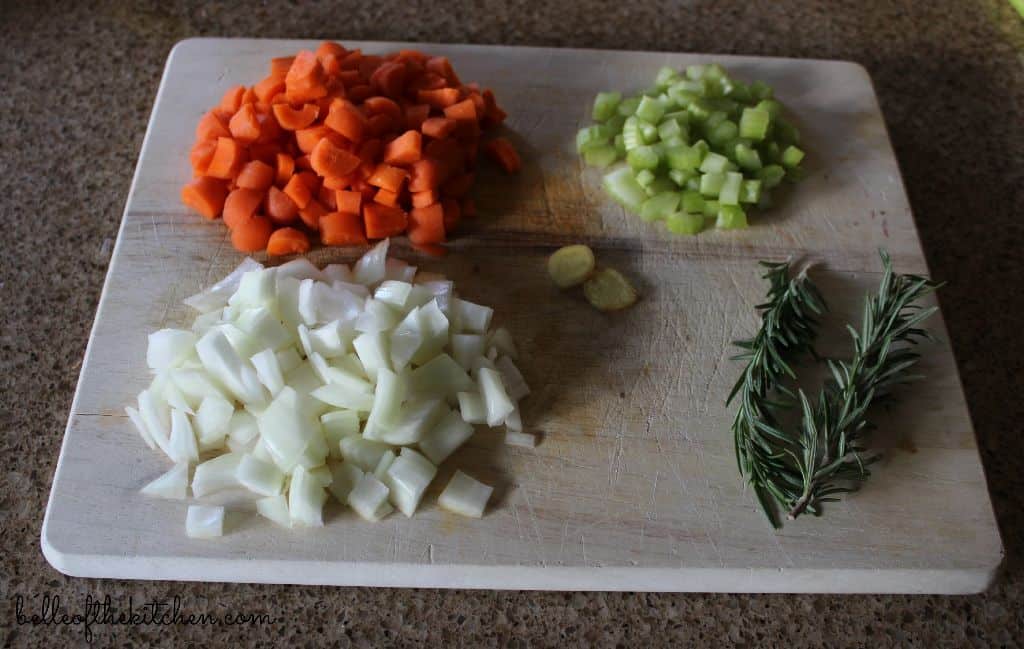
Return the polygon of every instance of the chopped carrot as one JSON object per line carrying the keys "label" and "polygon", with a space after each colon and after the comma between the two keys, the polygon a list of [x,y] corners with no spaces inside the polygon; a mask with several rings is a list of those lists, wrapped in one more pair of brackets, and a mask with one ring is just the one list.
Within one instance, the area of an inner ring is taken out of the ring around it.
{"label": "chopped carrot", "polygon": [[335,197],[337,207],[337,211],[356,214],[360,213],[362,198],[362,194],[356,191],[336,190]]}
{"label": "chopped carrot", "polygon": [[266,197],[266,209],[267,215],[275,224],[284,225],[288,224],[294,221],[298,215],[298,207],[294,201],[286,194],[277,188],[272,186],[268,191]]}
{"label": "chopped carrot", "polygon": [[436,108],[443,109],[456,103],[460,100],[460,93],[458,89],[445,87],[434,90],[419,90],[417,93],[417,101],[421,103],[426,103]]}
{"label": "chopped carrot", "polygon": [[371,136],[379,137],[387,133],[397,126],[390,116],[386,114],[377,114],[367,119],[366,130]]}
{"label": "chopped carrot", "polygon": [[409,191],[416,193],[433,189],[441,185],[442,175],[441,165],[436,159],[426,158],[412,164],[410,168],[410,174]]}
{"label": "chopped carrot", "polygon": [[272,113],[268,104],[264,113],[256,115],[260,128],[260,134],[256,143],[265,144],[276,143],[280,138],[282,130],[275,117]]}
{"label": "chopped carrot", "polygon": [[475,111],[476,117],[478,119],[483,116],[486,110],[486,104],[483,98],[479,92],[475,90],[473,90],[468,93],[468,97],[473,103]]}
{"label": "chopped carrot", "polygon": [[382,149],[382,143],[380,139],[375,138],[364,141],[359,147],[357,154],[363,164],[372,167],[376,166],[376,161]]}
{"label": "chopped carrot", "polygon": [[261,133],[261,128],[254,105],[250,103],[242,106],[230,120],[229,125],[231,136],[235,139],[241,142],[252,142],[258,139]]}
{"label": "chopped carrot", "polygon": [[329,211],[337,211],[336,190],[325,186],[319,188],[317,192],[317,200]]}
{"label": "chopped carrot", "polygon": [[342,246],[367,244],[367,238],[364,232],[362,219],[359,214],[339,212],[332,212],[320,216],[319,225],[321,242],[325,245],[333,245]]}
{"label": "chopped carrot", "polygon": [[282,191],[294,202],[298,209],[304,208],[312,198],[312,192],[306,182],[298,175],[293,175]]}
{"label": "chopped carrot", "polygon": [[273,166],[276,166],[276,155],[281,152],[281,145],[277,142],[266,142],[262,143],[258,142],[248,146],[249,159],[254,160],[259,160]]}
{"label": "chopped carrot", "polygon": [[406,212],[400,208],[387,206],[375,203],[364,205],[363,214],[366,236],[371,239],[380,239],[400,234],[406,230],[408,220]]}
{"label": "chopped carrot", "polygon": [[343,60],[341,64],[342,68],[338,74],[338,79],[346,89],[348,88],[362,83],[362,78],[358,71],[353,69],[345,69],[344,65],[345,65]]}
{"label": "chopped carrot", "polygon": [[279,57],[277,58],[272,58],[270,64],[270,76],[285,78],[294,61],[294,57]]}
{"label": "chopped carrot", "polygon": [[347,53],[346,49],[339,43],[331,41],[323,41],[315,51],[315,55],[323,62],[323,58],[328,55],[333,56],[340,60],[344,58]]}
{"label": "chopped carrot", "polygon": [[376,70],[385,63],[384,57],[375,55],[366,55],[364,54],[361,59],[358,67],[360,74],[364,80],[368,81]]}
{"label": "chopped carrot", "polygon": [[300,51],[296,56],[285,77],[286,93],[290,102],[297,104],[317,99],[327,94],[327,89],[324,83],[324,74],[322,66],[314,53],[310,51]]}
{"label": "chopped carrot", "polygon": [[325,125],[318,125],[303,129],[296,130],[295,133],[297,145],[300,151],[307,154],[311,153],[319,142],[326,137],[332,130]]}
{"label": "chopped carrot", "polygon": [[416,192],[412,192],[411,197],[412,206],[415,208],[426,207],[439,201],[440,197],[436,189],[430,189]]}
{"label": "chopped carrot", "polygon": [[400,97],[403,93],[406,80],[407,70],[405,65],[401,63],[386,63],[375,69],[370,78],[370,85],[384,95],[390,97],[395,98]]}
{"label": "chopped carrot", "polygon": [[285,227],[275,230],[269,237],[266,249],[268,255],[277,256],[292,254],[303,254],[309,251],[310,247],[309,239],[305,233],[297,229],[290,227]]}
{"label": "chopped carrot", "polygon": [[487,142],[484,146],[484,150],[493,160],[499,164],[506,173],[513,174],[518,172],[521,168],[521,161],[517,153],[511,143],[505,137],[499,137]]}
{"label": "chopped carrot", "polygon": [[390,164],[403,166],[411,164],[421,158],[422,137],[418,131],[413,130],[409,130],[394,140],[387,144],[384,150],[384,162]]}
{"label": "chopped carrot", "polygon": [[241,107],[241,101],[246,89],[245,86],[239,85],[228,89],[224,94],[219,105],[219,109],[226,113],[233,115]]}
{"label": "chopped carrot", "polygon": [[408,91],[415,91],[418,96],[418,91],[423,90],[435,90],[447,87],[448,83],[444,77],[430,72],[426,72],[411,80],[407,87]]}
{"label": "chopped carrot", "polygon": [[295,167],[295,161],[291,156],[285,153],[278,153],[276,157],[276,176],[275,180],[276,184],[283,186],[288,182],[294,173]]}
{"label": "chopped carrot", "polygon": [[470,121],[476,123],[477,119],[477,113],[473,101],[469,99],[461,101],[444,108],[444,113],[446,117],[458,121]]}
{"label": "chopped carrot", "polygon": [[446,232],[445,223],[445,214],[441,204],[435,203],[426,207],[412,209],[409,214],[409,222],[408,235],[410,242],[421,245],[426,244],[436,244],[444,241]]}
{"label": "chopped carrot", "polygon": [[198,122],[195,133],[196,140],[204,140],[230,136],[230,132],[226,123],[214,112],[210,111],[203,115]]}
{"label": "chopped carrot", "polygon": [[398,200],[399,196],[398,193],[383,189],[379,189],[374,197],[374,202],[384,205],[394,207],[398,207]]}
{"label": "chopped carrot", "polygon": [[239,187],[249,189],[265,191],[273,183],[275,176],[275,169],[266,163],[257,159],[249,162],[244,165],[238,175],[235,182]]}
{"label": "chopped carrot", "polygon": [[235,224],[232,229],[231,238],[233,246],[241,252],[255,252],[265,249],[272,231],[272,223],[263,215],[253,215]]}
{"label": "chopped carrot", "polygon": [[387,97],[381,96],[369,97],[364,103],[363,106],[364,111],[370,116],[381,114],[388,115],[397,123],[403,121],[403,113],[401,107],[393,100]]}
{"label": "chopped carrot", "polygon": [[308,155],[303,155],[295,158],[295,164],[297,169],[312,170],[312,166]]}
{"label": "chopped carrot", "polygon": [[460,86],[461,82],[456,74],[452,65],[447,57],[434,57],[427,60],[425,64],[425,69],[433,73],[446,79],[452,86]]}
{"label": "chopped carrot", "polygon": [[246,88],[245,92],[243,93],[241,101],[241,105],[244,105],[248,103],[255,103],[256,99],[254,90],[251,88]]}
{"label": "chopped carrot", "polygon": [[347,97],[354,102],[362,102],[369,97],[373,96],[374,92],[373,88],[368,84],[359,84],[347,88]]}
{"label": "chopped carrot", "polygon": [[299,216],[304,225],[310,229],[315,231],[319,229],[320,218],[329,211],[318,201],[314,199],[308,203],[306,207],[299,210]]}
{"label": "chopped carrot", "polygon": [[350,175],[337,177],[328,177],[323,179],[323,187],[333,190],[344,190],[351,186],[351,185],[354,180],[354,174],[348,174]]}
{"label": "chopped carrot", "polygon": [[441,172],[439,183],[445,179],[450,175],[461,170],[464,162],[464,154],[458,143],[448,137],[444,139],[432,140],[424,149],[424,157],[433,158],[440,163]]}
{"label": "chopped carrot", "polygon": [[205,175],[217,145],[217,140],[205,140],[197,141],[190,151],[190,161],[195,175],[200,176]]}
{"label": "chopped carrot", "polygon": [[423,122],[421,129],[424,135],[435,138],[444,138],[451,134],[454,130],[456,126],[456,120],[446,117],[430,117]]}
{"label": "chopped carrot", "polygon": [[334,145],[328,138],[324,138],[316,146],[310,155],[310,162],[314,171],[325,177],[335,177],[346,176],[357,168],[361,163],[360,158]]}
{"label": "chopped carrot", "polygon": [[395,192],[399,191],[408,173],[403,170],[383,163],[377,166],[372,175],[366,180],[369,184],[379,188],[383,188]]}
{"label": "chopped carrot", "polygon": [[226,183],[222,180],[206,176],[200,176],[184,186],[181,191],[181,198],[184,203],[208,219],[214,219],[222,212],[227,195]]}
{"label": "chopped carrot", "polygon": [[233,228],[238,223],[252,216],[258,209],[264,198],[264,192],[254,189],[238,188],[231,191],[227,196],[223,206],[223,219],[228,228]]}
{"label": "chopped carrot", "polygon": [[474,179],[474,174],[470,172],[466,172],[457,176],[452,177],[443,184],[441,188],[442,194],[446,197],[454,197],[456,198],[464,196],[471,189]]}
{"label": "chopped carrot", "polygon": [[446,232],[450,232],[454,230],[461,217],[460,207],[458,202],[454,199],[443,199],[441,204],[443,211],[444,228]]}
{"label": "chopped carrot", "polygon": [[[327,53],[320,57],[320,61],[328,80],[331,80],[338,75],[341,70],[341,61],[339,57],[331,53]],[[330,93],[330,83],[328,83],[328,89]]]}
{"label": "chopped carrot", "polygon": [[406,129],[420,130],[424,122],[429,118],[430,106],[426,104],[412,104],[406,106],[404,110],[404,124]]}
{"label": "chopped carrot", "polygon": [[285,91],[285,81],[279,77],[268,76],[256,84],[253,88],[254,93],[259,101],[267,104],[271,103],[273,97],[280,93]]}
{"label": "chopped carrot", "polygon": [[363,56],[361,49],[356,49],[348,52],[342,60],[342,70],[354,70],[358,73],[359,66]]}
{"label": "chopped carrot", "polygon": [[219,137],[214,152],[207,169],[207,175],[217,178],[230,180],[237,174],[245,160],[245,151],[239,143],[229,137]]}
{"label": "chopped carrot", "polygon": [[297,173],[296,176],[300,178],[304,182],[311,192],[317,192],[321,186],[321,177],[314,172],[308,170]]}
{"label": "chopped carrot", "polygon": [[366,119],[362,112],[349,101],[345,100],[339,100],[333,104],[324,122],[325,126],[340,134],[349,140],[356,143],[361,142],[366,128]]}
{"label": "chopped carrot", "polygon": [[288,103],[273,104],[273,113],[278,122],[283,129],[291,131],[295,131],[306,128],[312,124],[317,118],[319,111],[319,106],[314,103],[305,104],[299,109],[294,109]]}

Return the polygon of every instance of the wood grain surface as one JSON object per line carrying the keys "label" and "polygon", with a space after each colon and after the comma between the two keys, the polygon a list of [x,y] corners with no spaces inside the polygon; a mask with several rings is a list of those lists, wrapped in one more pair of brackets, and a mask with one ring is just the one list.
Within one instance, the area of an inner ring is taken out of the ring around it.
{"label": "wood grain surface", "polygon": [[[519,363],[533,392],[523,403],[526,429],[542,438],[537,449],[505,447],[499,433],[482,429],[448,462],[414,518],[393,515],[378,525],[360,521],[351,511],[331,506],[323,529],[286,531],[244,510],[231,512],[223,539],[194,541],[184,536],[185,503],[144,499],[137,489],[168,468],[166,459],[147,449],[122,412],[149,380],[145,362],[146,333],[186,323],[194,316],[180,301],[227,273],[239,262],[221,225],[212,225],[180,205],[177,193],[190,176],[187,156],[196,120],[230,85],[260,80],[268,60],[314,44],[302,41],[195,39],[180,42],[169,59],[139,161],[68,423],[42,533],[43,554],[62,573],[95,577],[443,587],[762,592],[976,592],[986,587],[1004,555],[958,374],[940,317],[930,323],[940,340],[925,357],[927,380],[908,388],[894,407],[878,413],[875,444],[886,452],[863,491],[829,507],[823,518],[804,517],[774,532],[737,476],[724,398],[740,371],[729,342],[756,331],[755,308],[765,292],[755,261],[800,258],[817,263],[811,273],[832,300],[823,341],[826,353],[849,349],[839,325],[859,312],[862,297],[881,276],[877,248],[888,248],[898,271],[928,273],[899,172],[870,80],[862,67],[844,62],[716,56],[737,78],[766,80],[790,108],[806,140],[808,177],[748,230],[676,237],[625,212],[602,196],[599,174],[580,165],[572,136],[585,122],[596,90],[644,88],[658,67],[713,60],[701,55],[422,44],[421,48],[451,57],[461,77],[493,88],[510,117],[506,127],[524,157],[523,172],[513,179],[484,168],[475,189],[481,216],[453,243],[454,253],[441,260],[421,257],[396,239],[396,255],[453,279],[461,295],[496,307],[495,321],[509,326],[527,362]],[[613,316],[593,312],[578,294],[557,292],[546,276],[544,260],[556,246],[579,241],[592,245],[600,261],[617,267],[635,280],[644,295],[636,307]],[[457,518],[436,507],[436,494],[460,465],[497,488],[483,520]],[[353,260],[359,252],[325,248],[310,254],[316,263]],[[345,43],[372,53],[397,49],[398,43]]]}

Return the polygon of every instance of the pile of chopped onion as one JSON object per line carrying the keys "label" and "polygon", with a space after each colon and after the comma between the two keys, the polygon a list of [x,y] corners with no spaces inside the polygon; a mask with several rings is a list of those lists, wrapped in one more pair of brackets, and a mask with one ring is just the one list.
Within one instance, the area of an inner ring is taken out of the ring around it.
{"label": "pile of chopped onion", "polygon": [[[185,302],[200,312],[190,330],[164,329],[150,335],[146,360],[155,377],[127,413],[146,443],[176,464],[141,490],[146,495],[174,499],[203,498],[221,491],[244,489],[256,499],[256,512],[284,527],[323,525],[323,507],[329,495],[367,520],[378,521],[396,509],[412,516],[437,473],[437,467],[473,435],[474,425],[505,426],[507,444],[533,446],[536,438],[523,431],[518,402],[530,392],[514,361],[518,354],[507,329],[490,329],[493,309],[458,298],[450,280],[387,257],[388,241],[381,242],[351,267],[335,263],[321,270],[302,258],[268,269],[249,258],[221,282]],[[438,505],[459,514],[481,517],[492,490],[459,470],[443,491]],[[201,539],[220,535],[223,529],[224,507],[202,504],[188,507],[187,535]]]}

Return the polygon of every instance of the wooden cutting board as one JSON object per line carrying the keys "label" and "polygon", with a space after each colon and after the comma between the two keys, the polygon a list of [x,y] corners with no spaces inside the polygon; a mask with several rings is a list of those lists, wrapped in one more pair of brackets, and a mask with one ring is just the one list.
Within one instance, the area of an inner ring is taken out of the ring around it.
{"label": "wooden cutting board", "polygon": [[[450,57],[462,77],[492,87],[509,115],[508,128],[524,157],[523,173],[512,179],[484,168],[476,187],[480,215],[452,245],[456,252],[441,260],[420,257],[396,239],[397,255],[453,278],[463,296],[496,306],[496,321],[509,325],[526,360],[520,364],[533,392],[523,404],[527,430],[541,435],[537,449],[505,447],[498,432],[482,430],[442,468],[440,484],[460,465],[496,486],[496,496],[482,521],[454,517],[436,507],[436,487],[413,519],[394,514],[379,525],[362,522],[349,510],[331,508],[324,529],[286,531],[246,512],[231,513],[223,539],[194,541],[184,537],[185,504],[143,498],[137,490],[169,467],[165,459],[145,447],[122,411],[148,382],[145,353],[147,331],[190,323],[193,315],[180,301],[229,272],[239,261],[222,226],[208,223],[179,204],[179,189],[191,177],[187,158],[196,119],[231,85],[262,79],[269,59],[316,45],[305,41],[194,39],[177,44],[170,56],[145,139],[70,415],[42,533],[43,552],[53,566],[69,575],[120,578],[487,588],[773,592],[976,592],[990,582],[1003,554],[956,365],[947,341],[929,347],[923,369],[928,379],[905,390],[896,407],[879,413],[875,442],[886,454],[863,491],[829,507],[825,518],[804,517],[774,532],[737,475],[724,399],[740,370],[729,342],[756,331],[755,310],[765,291],[756,261],[803,257],[820,262],[813,274],[832,302],[824,350],[849,349],[839,325],[859,312],[862,297],[880,278],[879,246],[890,250],[898,271],[928,273],[909,206],[870,79],[862,67],[844,62],[677,54],[420,44],[425,51]],[[599,190],[600,173],[583,167],[574,150],[573,133],[587,121],[594,92],[605,89],[640,90],[663,64],[677,66],[717,60],[739,78],[767,80],[796,117],[807,147],[809,176],[748,230],[674,237],[613,205]],[[619,267],[643,289],[643,301],[624,313],[605,315],[591,310],[577,293],[559,293],[545,275],[545,259],[559,244],[590,243],[601,261]],[[315,250],[314,262],[352,261],[357,251]],[[398,49],[398,43],[345,43],[375,53]],[[942,342],[948,335],[938,316],[929,324]]]}

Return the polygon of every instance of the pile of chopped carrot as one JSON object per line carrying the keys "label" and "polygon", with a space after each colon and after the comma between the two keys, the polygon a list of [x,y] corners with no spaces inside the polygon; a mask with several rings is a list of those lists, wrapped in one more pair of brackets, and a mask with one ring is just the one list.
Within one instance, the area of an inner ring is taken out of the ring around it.
{"label": "pile of chopped carrot", "polygon": [[266,249],[270,255],[302,254],[310,249],[310,235],[317,234],[322,245],[362,245],[370,240],[406,234],[412,243],[429,248],[444,241],[462,219],[476,215],[470,192],[480,149],[510,174],[519,171],[521,162],[510,141],[499,136],[481,144],[482,131],[501,124],[506,116],[489,90],[461,82],[448,59],[406,49],[383,57],[366,54],[326,41],[314,51],[302,51],[293,57],[271,59],[269,75],[252,87],[238,86],[228,89],[219,105],[200,118],[190,158],[195,178],[181,190],[182,201],[208,219],[223,218],[236,248],[247,253]]}

